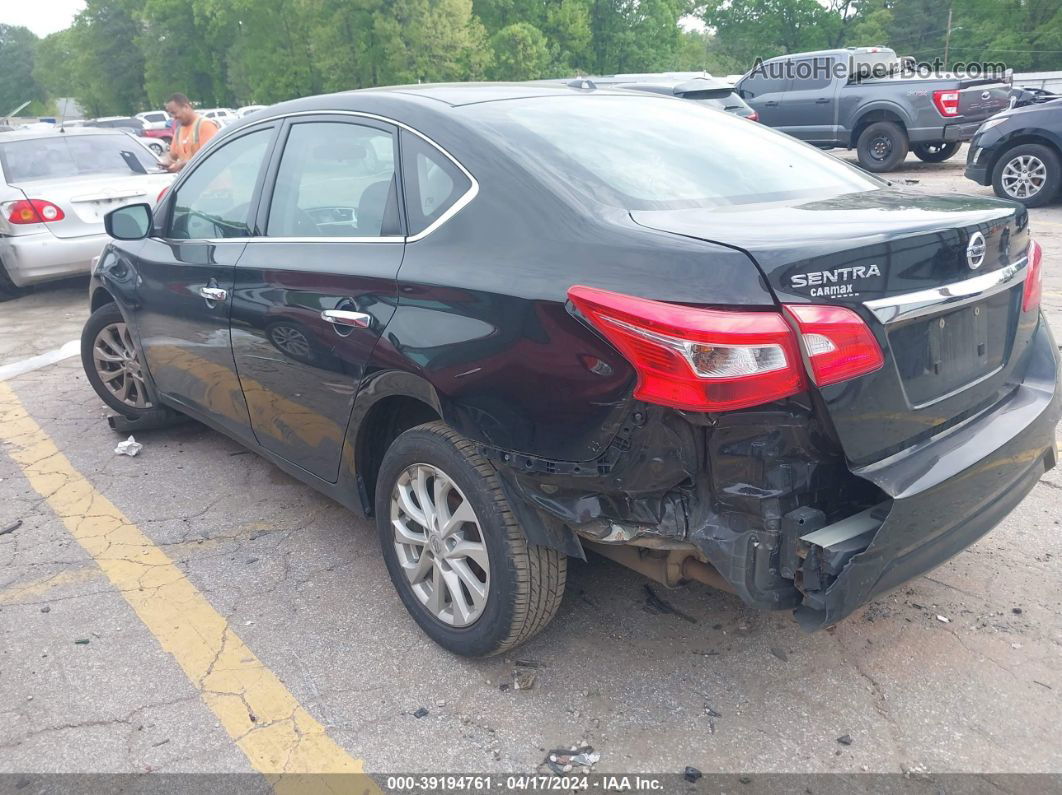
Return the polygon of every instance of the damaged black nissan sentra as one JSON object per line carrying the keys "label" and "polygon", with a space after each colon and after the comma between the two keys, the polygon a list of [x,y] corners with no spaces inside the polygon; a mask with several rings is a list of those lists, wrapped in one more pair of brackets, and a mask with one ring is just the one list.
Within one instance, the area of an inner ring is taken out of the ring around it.
{"label": "damaged black nissan sentra", "polygon": [[1055,463],[1054,430],[1060,414],[1057,348],[1039,311],[1042,261],[1022,206],[989,198],[911,194],[758,124],[679,100],[566,87],[458,85],[363,91],[291,101],[225,129],[189,166],[152,212],[145,204],[113,211],[106,222],[113,238],[94,271],[82,354],[89,378],[101,397],[135,427],[184,413],[230,436],[350,508],[375,516],[389,574],[409,612],[432,639],[461,655],[486,655],[510,648],[542,630],[561,604],[568,557],[594,550],[669,585],[695,580],[730,589],[751,607],[791,610],[808,630],[835,623],[873,597],[945,561],[994,527]]}

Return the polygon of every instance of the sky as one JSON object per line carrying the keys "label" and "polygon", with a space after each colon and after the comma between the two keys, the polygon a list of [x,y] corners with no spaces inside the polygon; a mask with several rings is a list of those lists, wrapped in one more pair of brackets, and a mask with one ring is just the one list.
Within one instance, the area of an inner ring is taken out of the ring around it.
{"label": "sky", "polygon": [[84,0],[34,0],[30,2],[19,2],[15,0],[3,0],[0,4],[0,23],[27,27],[41,37],[69,27],[76,13],[84,7]]}

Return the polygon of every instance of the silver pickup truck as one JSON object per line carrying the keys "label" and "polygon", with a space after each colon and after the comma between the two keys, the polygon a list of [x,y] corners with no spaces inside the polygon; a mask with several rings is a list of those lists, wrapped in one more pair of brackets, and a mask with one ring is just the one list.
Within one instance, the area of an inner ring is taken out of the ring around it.
{"label": "silver pickup truck", "polygon": [[993,78],[961,78],[950,74],[926,75],[908,59],[900,59],[890,48],[864,47],[791,54],[759,63],[736,83],[736,92],[759,114],[759,121],[822,148],[844,147],[857,149],[860,164],[869,171],[882,172],[896,169],[910,151],[925,162],[940,162],[954,155],[963,141],[969,140],[984,120],[1009,106],[1009,82]]}

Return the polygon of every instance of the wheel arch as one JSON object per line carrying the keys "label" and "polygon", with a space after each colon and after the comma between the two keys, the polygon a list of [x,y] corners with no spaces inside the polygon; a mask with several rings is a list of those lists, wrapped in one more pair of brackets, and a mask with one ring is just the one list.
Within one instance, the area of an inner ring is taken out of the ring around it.
{"label": "wheel arch", "polygon": [[884,105],[860,109],[857,120],[853,126],[851,138],[849,143],[851,147],[856,146],[859,138],[867,126],[876,122],[886,121],[898,124],[907,136],[908,122],[898,107]]}
{"label": "wheel arch", "polygon": [[94,312],[103,306],[109,303],[117,303],[115,297],[105,287],[99,286],[93,290],[90,301],[90,312]]}
{"label": "wheel arch", "polygon": [[998,164],[1010,151],[1019,146],[1032,144],[1044,146],[1054,152],[1057,157],[1062,161],[1062,146],[1050,137],[1035,131],[1024,131],[1007,139],[1004,145],[998,148],[987,164],[987,173],[990,179],[994,178],[994,173]]}

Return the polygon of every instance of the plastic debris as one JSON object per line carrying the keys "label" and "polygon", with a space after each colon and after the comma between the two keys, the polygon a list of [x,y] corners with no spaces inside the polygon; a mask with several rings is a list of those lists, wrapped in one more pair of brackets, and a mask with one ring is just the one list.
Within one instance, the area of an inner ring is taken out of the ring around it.
{"label": "plastic debris", "polygon": [[90,639],[85,638],[75,639],[74,644],[77,645],[87,645],[90,643]]}
{"label": "plastic debris", "polygon": [[10,524],[0,529],[0,536],[12,533],[16,530],[21,527],[23,522],[20,518]]}
{"label": "plastic debris", "polygon": [[692,624],[697,624],[697,619],[680,611],[668,602],[660,598],[647,583],[643,587],[646,593],[646,608],[652,613],[673,615]]}
{"label": "plastic debris", "polygon": [[50,606],[46,605],[42,607],[41,606],[40,612],[43,613],[49,613],[51,609]]}
{"label": "plastic debris", "polygon": [[598,762],[601,757],[600,753],[595,751],[592,746],[583,745],[581,746],[573,746],[569,749],[554,749],[549,752],[542,764],[558,776],[571,772],[575,766],[590,767]]}
{"label": "plastic debris", "polygon": [[853,739],[849,734],[845,734],[837,738],[837,742],[843,745],[848,746],[852,745]]}
{"label": "plastic debris", "polygon": [[693,783],[700,779],[703,775],[700,770],[691,766],[685,766],[683,773],[683,778],[688,782]]}
{"label": "plastic debris", "polygon": [[134,436],[130,435],[127,440],[118,443],[113,452],[117,455],[126,455],[132,457],[136,456],[143,449],[143,445],[135,441]]}
{"label": "plastic debris", "polygon": [[942,615],[937,614],[936,617],[937,620],[943,623],[950,623],[950,619]]}
{"label": "plastic debris", "polygon": [[424,707],[420,707],[413,713],[413,717],[419,719],[425,717],[429,714],[429,710]]}
{"label": "plastic debris", "polygon": [[517,668],[513,673],[513,689],[518,690],[528,690],[533,688],[537,677],[536,672],[532,670]]}
{"label": "plastic debris", "polygon": [[779,647],[771,647],[770,651],[775,657],[784,662],[787,661],[787,654],[784,650]]}

